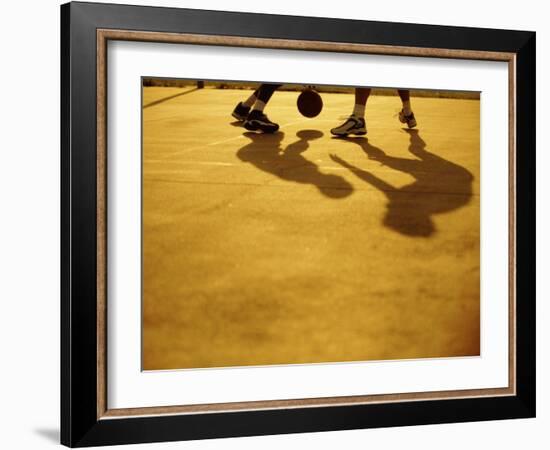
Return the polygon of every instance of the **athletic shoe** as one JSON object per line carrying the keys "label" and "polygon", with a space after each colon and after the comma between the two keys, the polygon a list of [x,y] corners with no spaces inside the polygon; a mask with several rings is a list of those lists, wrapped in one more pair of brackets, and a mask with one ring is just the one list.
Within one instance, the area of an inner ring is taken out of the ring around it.
{"label": "athletic shoe", "polygon": [[343,124],[338,127],[334,128],[330,130],[333,135],[340,136],[347,136],[351,134],[356,135],[363,135],[367,134],[366,124],[364,118],[358,118],[351,115]]}
{"label": "athletic shoe", "polygon": [[399,113],[399,121],[402,123],[406,123],[408,127],[408,128],[412,128],[416,127],[417,123],[413,112],[412,111],[409,115],[405,115],[404,111],[402,109]]}
{"label": "athletic shoe", "polygon": [[244,126],[247,130],[254,131],[260,131],[264,133],[275,133],[279,128],[279,124],[271,122],[268,118],[262,111],[252,110],[245,121]]}
{"label": "athletic shoe", "polygon": [[235,108],[232,113],[232,115],[237,121],[241,121],[242,122],[246,120],[248,115],[250,111],[250,107],[245,106],[242,102],[239,102]]}

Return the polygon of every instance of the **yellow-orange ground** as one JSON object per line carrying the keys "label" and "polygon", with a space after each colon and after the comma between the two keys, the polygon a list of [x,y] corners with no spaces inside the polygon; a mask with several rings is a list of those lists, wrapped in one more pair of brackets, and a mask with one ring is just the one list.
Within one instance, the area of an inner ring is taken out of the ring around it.
{"label": "yellow-orange ground", "polygon": [[418,132],[407,132],[395,117],[401,105],[398,97],[371,96],[367,106],[368,138],[334,139],[328,131],[349,113],[354,102],[351,94],[323,94],[324,110],[316,119],[304,119],[295,108],[297,92],[276,92],[266,110],[271,119],[281,124],[281,132],[274,135],[251,134],[233,122],[230,112],[249,92],[234,90],[144,87],[143,107],[143,366],[144,370],[479,355],[479,232],[479,135],[479,100],[412,98],[412,105],[419,123]]}

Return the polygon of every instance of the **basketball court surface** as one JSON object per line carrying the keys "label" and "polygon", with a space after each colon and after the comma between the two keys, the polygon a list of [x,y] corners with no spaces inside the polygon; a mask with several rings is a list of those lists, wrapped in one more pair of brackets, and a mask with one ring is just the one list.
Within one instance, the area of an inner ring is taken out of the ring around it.
{"label": "basketball court surface", "polygon": [[353,94],[323,93],[324,110],[313,120],[301,116],[296,107],[297,92],[275,92],[265,111],[271,120],[280,123],[280,133],[269,135],[247,133],[230,115],[236,104],[251,92],[246,90],[145,87],[143,93],[143,366],[144,370],[468,356],[479,355],[480,307],[480,100],[414,97],[410,100],[418,122],[417,131],[407,131],[398,120],[399,96],[371,96],[366,106],[367,138],[332,138],[330,129],[342,123],[353,108]]}

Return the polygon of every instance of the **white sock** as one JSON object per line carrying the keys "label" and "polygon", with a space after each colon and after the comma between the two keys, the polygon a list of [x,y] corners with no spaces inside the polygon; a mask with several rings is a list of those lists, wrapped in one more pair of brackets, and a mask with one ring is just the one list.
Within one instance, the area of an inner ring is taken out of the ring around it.
{"label": "white sock", "polygon": [[253,110],[257,110],[258,111],[263,112],[264,109],[266,105],[264,102],[258,99],[257,99],[254,104]]}
{"label": "white sock", "polygon": [[357,118],[364,118],[365,114],[365,105],[357,104],[355,104],[354,107],[352,114],[352,116],[356,117]]}
{"label": "white sock", "polygon": [[403,111],[405,115],[409,116],[412,112],[410,104],[410,100],[406,100],[402,102],[403,104]]}
{"label": "white sock", "polygon": [[242,105],[247,107],[250,108],[256,102],[257,98],[254,93],[246,100],[247,101],[242,102]]}

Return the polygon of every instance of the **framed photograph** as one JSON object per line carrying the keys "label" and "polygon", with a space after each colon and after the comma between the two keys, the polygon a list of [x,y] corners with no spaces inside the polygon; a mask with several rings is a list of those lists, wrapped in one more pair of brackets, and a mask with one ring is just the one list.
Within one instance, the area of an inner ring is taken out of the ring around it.
{"label": "framed photograph", "polygon": [[61,353],[61,442],[72,447],[535,417],[535,36],[534,32],[71,2],[61,7],[61,202],[62,206]]}

